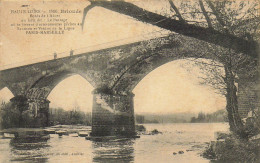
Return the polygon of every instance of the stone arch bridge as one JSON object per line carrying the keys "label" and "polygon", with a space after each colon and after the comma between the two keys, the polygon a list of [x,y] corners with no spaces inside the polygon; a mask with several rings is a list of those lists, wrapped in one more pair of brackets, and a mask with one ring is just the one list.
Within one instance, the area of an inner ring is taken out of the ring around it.
{"label": "stone arch bridge", "polygon": [[[21,112],[28,110],[36,110],[36,117],[37,121],[31,127],[37,127],[48,126],[48,118],[49,102],[47,98],[50,93],[55,86],[64,79],[74,74],[78,74],[87,80],[95,89],[93,92],[92,131],[92,135],[100,136],[105,135],[135,134],[135,124],[133,99],[134,95],[132,91],[134,88],[147,74],[163,64],[179,59],[192,58],[203,58],[210,59],[214,58],[214,54],[207,48],[209,44],[202,41],[197,40],[177,34],[173,34],[166,37],[158,38],[119,46],[81,54],[42,62],[0,71],[0,89],[6,87],[12,92],[15,97],[10,100]],[[256,103],[257,93],[256,80],[240,75],[238,82],[238,89],[239,111],[242,117],[246,115],[249,107],[259,107],[259,103]]]}

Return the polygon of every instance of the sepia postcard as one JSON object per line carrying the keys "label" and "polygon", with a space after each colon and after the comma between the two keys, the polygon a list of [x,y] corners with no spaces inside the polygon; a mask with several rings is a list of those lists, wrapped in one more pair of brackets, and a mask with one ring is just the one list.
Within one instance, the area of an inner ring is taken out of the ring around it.
{"label": "sepia postcard", "polygon": [[80,162],[88,163],[101,162],[166,163],[170,162],[185,163],[260,162],[260,128],[259,41],[260,31],[259,0],[0,0],[0,162],[44,162],[48,163],[67,162],[71,163]]}

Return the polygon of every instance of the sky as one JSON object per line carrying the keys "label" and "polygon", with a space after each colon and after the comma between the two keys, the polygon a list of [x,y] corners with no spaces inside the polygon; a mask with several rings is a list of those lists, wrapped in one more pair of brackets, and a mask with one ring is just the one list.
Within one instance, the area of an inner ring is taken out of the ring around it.
{"label": "sky", "polygon": [[[58,10],[63,9],[78,10],[83,11],[84,7],[89,5],[89,2],[85,1],[75,2],[74,3],[66,2],[62,3],[58,2],[39,2],[35,3],[23,2],[7,2],[3,1],[1,6],[1,16],[9,19],[1,19],[1,27],[0,38],[1,42],[0,47],[0,64],[5,65],[10,64],[6,67],[12,67],[24,64],[29,64],[29,63],[52,59],[54,52],[58,53],[58,57],[60,57],[59,53],[68,52],[72,49],[79,52],[83,50],[85,52],[89,47],[101,44],[98,48],[105,48],[109,46],[114,46],[161,36],[169,31],[164,31],[160,28],[137,21],[131,18],[103,8],[96,7],[89,11],[86,17],[83,30],[82,30],[81,26],[76,26],[75,30],[65,31],[65,35],[39,35],[27,34],[23,31],[17,30],[17,26],[11,26],[11,24],[17,23],[24,19],[27,20],[30,14],[10,14],[11,10],[25,9],[22,5],[30,5],[26,9],[40,9],[48,11],[50,9],[56,9]],[[61,18],[67,19],[67,22],[80,23],[82,22],[82,13],[76,14],[62,14]]]}
{"label": "sky", "polygon": [[[154,26],[139,22],[129,17],[98,7],[92,9],[87,15],[83,31],[79,25],[72,31],[68,31],[63,35],[32,35],[16,29],[17,27],[10,25],[28,18],[28,14],[10,14],[10,10],[21,9],[21,5],[29,5],[28,9],[40,9],[44,10],[55,9],[78,9],[82,11],[84,7],[90,4],[86,1],[79,1],[71,3],[50,2],[46,1],[30,3],[25,1],[21,2],[7,2],[3,1],[1,7],[1,17],[8,17],[8,19],[1,19],[0,46],[0,67],[12,67],[51,59],[54,52],[58,53],[58,58],[68,53],[60,54],[62,52],[69,52],[71,48],[77,52],[88,50],[98,44],[95,48],[103,48],[148,39],[165,35],[170,32]],[[198,78],[199,72],[197,68],[192,72],[186,71],[181,65],[185,61],[179,60],[164,65],[151,72],[139,83],[133,91],[135,95],[134,101],[136,113],[141,112],[163,113],[186,112],[200,112],[198,111],[211,112],[225,108],[225,98],[217,94],[210,87],[200,85]],[[91,92],[93,88],[87,81],[78,75],[74,75],[60,82],[52,91],[48,98],[51,102],[50,107],[62,107],[67,110],[79,105],[83,111],[91,111],[92,105],[92,96]],[[157,4],[155,1],[147,4],[141,3],[138,5],[148,8],[153,11],[157,11],[168,4]],[[82,19],[82,13],[80,14],[69,14],[61,16],[72,22],[76,22],[80,23]],[[6,89],[0,90],[0,98],[4,98],[7,100],[13,95]]]}

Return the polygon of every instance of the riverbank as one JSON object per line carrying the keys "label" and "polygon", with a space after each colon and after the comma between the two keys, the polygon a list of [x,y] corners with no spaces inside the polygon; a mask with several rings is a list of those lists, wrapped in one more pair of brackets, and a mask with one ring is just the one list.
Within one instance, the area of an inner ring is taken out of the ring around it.
{"label": "riverbank", "polygon": [[258,137],[253,138],[248,140],[239,139],[238,137],[233,134],[224,134],[220,136],[222,137],[216,138],[219,139],[215,141],[211,141],[211,142],[207,149],[203,152],[202,156],[208,159],[212,160],[212,162],[248,162],[252,163],[256,162],[260,162],[260,138]]}

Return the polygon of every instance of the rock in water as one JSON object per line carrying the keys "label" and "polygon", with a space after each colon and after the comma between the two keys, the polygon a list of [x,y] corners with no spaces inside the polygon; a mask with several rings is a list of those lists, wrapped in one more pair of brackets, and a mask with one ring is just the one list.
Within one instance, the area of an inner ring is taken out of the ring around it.
{"label": "rock in water", "polygon": [[182,151],[177,152],[180,154],[181,154],[185,153]]}

